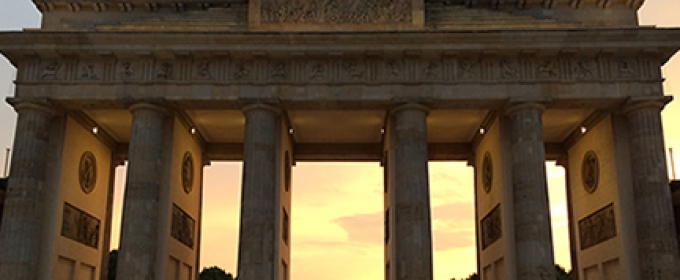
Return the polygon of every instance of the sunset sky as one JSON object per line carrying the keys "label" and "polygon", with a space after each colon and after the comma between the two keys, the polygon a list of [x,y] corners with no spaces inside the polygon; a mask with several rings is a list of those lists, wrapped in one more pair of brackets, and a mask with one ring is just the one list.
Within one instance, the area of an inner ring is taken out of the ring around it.
{"label": "sunset sky", "polygon": [[[383,278],[383,243],[382,170],[378,163],[308,163],[300,162],[293,170],[292,245],[291,280],[376,280]],[[477,269],[474,245],[473,181],[472,170],[462,162],[430,162],[430,180],[433,214],[434,244],[434,271],[436,280],[465,277]],[[237,256],[241,163],[215,163],[205,168],[204,193],[204,213],[201,255],[202,266],[218,266],[235,273]],[[553,224],[556,262],[565,267],[570,267],[569,259],[564,179],[564,171],[548,162],[548,178]],[[29,0],[0,0],[0,30],[16,30],[39,27],[40,16]],[[676,0],[648,0],[640,12],[641,24],[663,27],[680,26],[680,3]],[[666,146],[676,148],[676,167],[680,170],[680,99],[667,107],[664,112]],[[0,109],[0,158],[4,164],[4,150],[12,146],[16,118],[13,109],[2,102]],[[680,95],[680,55],[676,55],[664,68],[666,95]],[[8,61],[0,56],[0,97],[13,96],[15,70]],[[117,248],[125,171],[118,167],[116,175],[116,206],[114,210],[115,225],[112,246]]]}

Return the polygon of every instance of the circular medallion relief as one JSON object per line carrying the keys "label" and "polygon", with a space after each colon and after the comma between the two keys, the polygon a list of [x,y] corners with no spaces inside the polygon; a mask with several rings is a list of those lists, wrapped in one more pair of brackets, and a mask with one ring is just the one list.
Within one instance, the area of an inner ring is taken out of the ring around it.
{"label": "circular medallion relief", "polygon": [[182,171],[181,175],[182,185],[184,190],[187,194],[191,192],[193,188],[194,176],[194,164],[192,155],[190,152],[186,152],[183,158],[182,163]]}
{"label": "circular medallion relief", "polygon": [[92,152],[87,151],[81,156],[79,166],[79,182],[82,190],[87,194],[91,193],[95,187],[96,183],[97,175],[97,169],[96,158]]}
{"label": "circular medallion relief", "polygon": [[581,172],[582,182],[585,189],[588,193],[593,193],[597,189],[599,181],[599,161],[597,156],[594,151],[587,151],[583,158]]}
{"label": "circular medallion relief", "polygon": [[485,152],[484,158],[482,166],[482,182],[484,190],[488,193],[491,189],[493,181],[493,164],[491,156],[489,152]]}

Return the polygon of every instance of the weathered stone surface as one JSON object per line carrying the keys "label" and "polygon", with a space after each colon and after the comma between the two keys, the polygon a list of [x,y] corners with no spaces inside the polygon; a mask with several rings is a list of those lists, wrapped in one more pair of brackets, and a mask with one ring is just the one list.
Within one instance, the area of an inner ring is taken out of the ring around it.
{"label": "weathered stone surface", "polygon": [[670,190],[668,186],[668,176],[660,112],[665,103],[658,100],[646,100],[633,100],[626,109],[626,114],[629,126],[632,185],[634,198],[635,212],[641,279],[680,279],[680,257],[678,253],[678,242],[675,230],[675,224]]}
{"label": "weathered stone surface", "polygon": [[43,220],[43,199],[46,171],[46,163],[45,156],[48,152],[48,133],[53,111],[44,104],[34,103],[20,103],[13,105],[18,113],[14,150],[12,160],[12,167],[5,200],[3,223],[0,233],[0,275],[9,279],[26,280],[37,279],[38,275],[37,267],[40,256],[42,226],[49,221]]}
{"label": "weathered stone surface", "polygon": [[545,152],[544,148],[542,114],[544,107],[536,103],[527,102],[514,104],[506,110],[506,114],[510,128],[510,136],[512,171],[512,188],[515,230],[514,235],[514,241],[516,249],[516,267],[518,279],[527,280],[541,280],[554,278],[554,256],[552,246],[551,224],[547,190],[545,167]]}
{"label": "weathered stone surface", "polygon": [[389,184],[391,210],[394,216],[391,230],[394,234],[391,238],[391,263],[392,279],[398,280],[417,279],[433,280],[431,216],[428,167],[427,138],[426,120],[429,111],[427,107],[412,103],[400,106],[392,110],[388,125],[389,156],[388,171],[393,179]]}
{"label": "weathered stone surface", "polygon": [[279,223],[277,218],[278,179],[280,169],[277,155],[281,146],[276,142],[280,141],[279,112],[275,107],[262,104],[247,105],[243,110],[246,119],[241,210],[238,261],[238,279],[248,280],[275,279],[278,272],[275,269],[280,261],[277,252],[280,240],[276,234]]}
{"label": "weathered stone surface", "polygon": [[155,274],[156,254],[159,243],[160,204],[161,180],[162,176],[164,137],[164,124],[167,112],[160,106],[147,103],[139,103],[131,107],[133,118],[128,161],[128,171],[125,190],[121,231],[120,248],[117,270],[117,278],[135,280],[159,280]]}

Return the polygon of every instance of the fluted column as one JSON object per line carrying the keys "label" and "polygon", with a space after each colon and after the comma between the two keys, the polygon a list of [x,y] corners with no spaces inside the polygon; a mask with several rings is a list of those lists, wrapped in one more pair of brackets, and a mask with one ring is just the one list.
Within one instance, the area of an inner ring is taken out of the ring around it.
{"label": "fluted column", "polygon": [[280,130],[279,125],[279,112],[277,108],[262,104],[247,105],[243,110],[246,117],[244,152],[241,211],[238,262],[238,280],[262,280],[277,279],[276,268],[279,261],[277,251],[279,240],[276,235],[277,223],[276,215],[278,210],[277,205],[278,179],[278,142]]}
{"label": "fluted column", "polygon": [[32,280],[37,279],[37,269],[40,256],[41,235],[42,225],[52,221],[43,221],[43,192],[46,177],[46,163],[45,156],[48,152],[48,131],[54,112],[44,104],[36,103],[18,103],[13,106],[18,114],[14,143],[14,149],[11,162],[12,166],[7,189],[2,229],[0,233],[0,278],[18,280]]}
{"label": "fluted column", "polygon": [[664,105],[663,101],[633,102],[626,110],[629,129],[631,172],[638,246],[639,253],[640,279],[651,280],[661,280],[680,279],[679,270],[680,266],[672,203],[667,172],[663,133],[660,112]]}
{"label": "fluted column", "polygon": [[396,108],[392,111],[389,126],[389,156],[390,162],[387,166],[394,181],[390,182],[391,192],[391,206],[394,219],[392,243],[392,280],[409,280],[413,279],[426,280],[433,280],[432,247],[432,238],[430,204],[426,121],[428,113],[428,107],[416,104],[407,104]]}
{"label": "fluted column", "polygon": [[133,117],[129,148],[127,176],[124,201],[120,246],[117,271],[117,278],[129,280],[161,280],[155,275],[156,255],[158,245],[159,197],[163,165],[162,158],[163,154],[164,124],[167,112],[163,107],[148,103],[139,103],[130,107]]}
{"label": "fluted column", "polygon": [[517,279],[526,280],[533,280],[554,279],[554,257],[552,245],[551,225],[548,196],[546,187],[545,154],[542,119],[543,105],[529,102],[511,105],[506,112],[506,116],[510,129],[512,188],[514,216],[514,236],[516,259]]}

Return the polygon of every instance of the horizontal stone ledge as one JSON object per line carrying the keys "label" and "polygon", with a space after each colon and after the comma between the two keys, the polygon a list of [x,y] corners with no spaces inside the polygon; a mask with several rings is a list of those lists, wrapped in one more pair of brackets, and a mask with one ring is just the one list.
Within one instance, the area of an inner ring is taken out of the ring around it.
{"label": "horizontal stone ledge", "polygon": [[[295,143],[293,157],[295,161],[316,162],[331,161],[350,162],[348,161],[361,162],[381,162],[383,154],[383,146],[379,143]],[[474,149],[471,143],[428,143],[428,158],[432,161],[469,161],[474,155]],[[243,160],[243,143],[207,143],[204,152],[206,159],[205,165],[211,161],[239,161]],[[565,151],[561,143],[546,143],[546,160],[556,160],[563,157]],[[120,144],[115,153],[118,158],[127,159],[127,144]]]}

